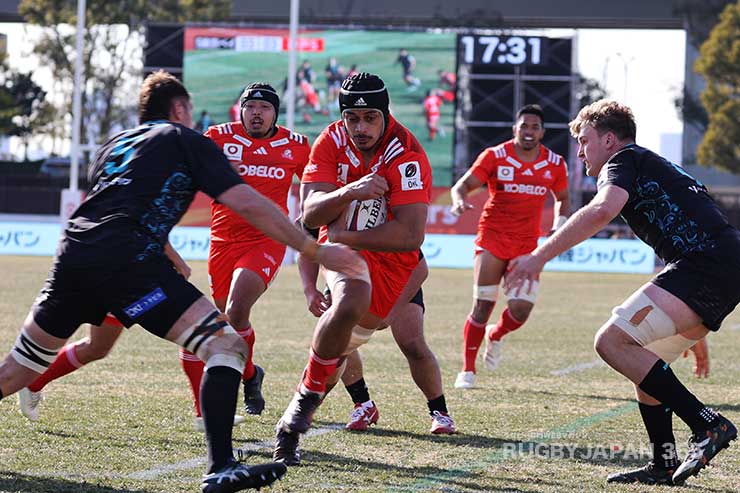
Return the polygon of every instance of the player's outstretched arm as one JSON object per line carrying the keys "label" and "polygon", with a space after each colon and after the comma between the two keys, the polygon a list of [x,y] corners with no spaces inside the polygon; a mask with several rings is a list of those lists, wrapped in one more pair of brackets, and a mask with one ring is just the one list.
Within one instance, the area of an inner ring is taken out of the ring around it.
{"label": "player's outstretched arm", "polygon": [[576,212],[545,242],[536,248],[531,254],[518,257],[509,262],[505,280],[508,290],[513,290],[516,294],[527,280],[530,286],[539,276],[546,262],[592,236],[601,230],[613,219],[617,216],[627,201],[629,196],[627,191],[614,185],[608,185],[598,192],[591,202]]}
{"label": "player's outstretched arm", "polygon": [[468,170],[453,186],[450,191],[452,203],[451,208],[452,215],[458,216],[462,215],[465,211],[472,209],[473,205],[466,201],[468,194],[473,190],[481,187],[484,184]]}
{"label": "player's outstretched arm", "polygon": [[295,249],[312,262],[317,262],[332,270],[341,272],[353,277],[359,277],[365,269],[365,263],[359,255],[342,246],[332,245],[319,247],[316,241],[297,228],[280,209],[271,200],[264,197],[247,184],[239,184],[230,188],[218,196],[217,200],[231,209],[268,236]]}
{"label": "player's outstretched arm", "polygon": [[192,271],[190,267],[174,248],[169,241],[165,244],[164,251],[165,255],[167,256],[174,265],[175,270],[187,280],[191,275]]}
{"label": "player's outstretched arm", "polygon": [[320,317],[330,306],[330,300],[321,292],[317,289],[316,284],[318,278],[319,270],[318,264],[311,262],[302,255],[299,255],[297,260],[299,274],[304,294],[306,298],[308,310],[315,316]]}

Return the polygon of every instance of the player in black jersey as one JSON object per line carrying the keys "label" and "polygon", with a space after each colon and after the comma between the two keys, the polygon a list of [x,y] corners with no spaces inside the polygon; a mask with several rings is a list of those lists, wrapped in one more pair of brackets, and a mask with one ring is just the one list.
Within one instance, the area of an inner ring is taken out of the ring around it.
{"label": "player in black jersey", "polygon": [[[506,278],[514,290],[526,280],[533,280],[547,261],[595,234],[620,214],[638,237],[653,248],[666,265],[662,271],[612,311],[612,315],[596,335],[595,348],[604,361],[633,382],[641,414],[653,447],[653,460],[641,469],[610,475],[607,481],[677,484],[696,474],[721,450],[737,437],[736,426],[700,401],[679,382],[668,365],[710,332],[718,330],[722,322],[740,302],[740,232],[730,225],[703,185],[677,166],[649,150],[635,144],[636,128],[631,109],[616,102],[601,100],[583,108],[570,124],[571,133],[579,142],[578,156],[584,161],[588,176],[598,176],[598,192],[590,203],[571,216],[562,228],[529,255],[516,258]],[[688,454],[682,463],[677,457],[671,419],[674,412],[692,429]]]}
{"label": "player in black jersey", "polygon": [[150,75],[143,83],[139,98],[139,126],[116,134],[99,149],[89,172],[91,191],[66,224],[49,277],[34,304],[10,353],[0,365],[0,399],[24,388],[46,369],[67,340],[83,322],[99,325],[109,311],[127,327],[137,323],[150,332],[187,348],[207,364],[201,387],[201,397],[208,452],[209,469],[201,485],[203,492],[231,492],[268,485],[286,473],[285,465],[276,463],[248,466],[235,462],[232,449],[232,421],[236,406],[237,392],[249,347],[209,300],[173,268],[163,251],[171,229],[184,214],[199,189],[228,206],[266,234],[298,250],[308,258],[355,277],[364,263],[357,254],[344,247],[321,246],[295,227],[277,206],[242,181],[219,148],[209,139],[192,130],[192,105],[188,91],[174,76],[161,71]]}

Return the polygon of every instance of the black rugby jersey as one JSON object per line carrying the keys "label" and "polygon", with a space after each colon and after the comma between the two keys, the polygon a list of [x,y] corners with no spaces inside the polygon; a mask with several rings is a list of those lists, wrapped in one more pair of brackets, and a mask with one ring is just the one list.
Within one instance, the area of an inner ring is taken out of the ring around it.
{"label": "black rugby jersey", "polygon": [[197,191],[201,190],[214,198],[233,186],[243,183],[223,154],[211,140],[184,126],[168,121],[152,121],[122,132],[108,140],[98,151],[88,171],[88,178],[91,188],[86,198],[69,219],[57,254],[68,262],[78,260],[88,265],[124,265],[132,261],[144,261],[151,257],[162,255],[170,231],[186,212]]}
{"label": "black rugby jersey", "polygon": [[666,262],[671,262],[690,251],[701,251],[714,247],[717,234],[728,226],[727,219],[713,199],[709,195],[705,186],[682,169],[652,151],[631,143],[613,155],[601,169],[598,179],[598,189],[611,183],[629,192],[629,199],[621,211],[621,215],[637,236],[653,248],[658,256]]}

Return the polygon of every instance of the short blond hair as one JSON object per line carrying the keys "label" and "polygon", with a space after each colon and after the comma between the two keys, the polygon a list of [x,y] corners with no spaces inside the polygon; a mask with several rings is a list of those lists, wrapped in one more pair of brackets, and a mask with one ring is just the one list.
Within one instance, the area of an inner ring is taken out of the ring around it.
{"label": "short blond hair", "polygon": [[634,116],[630,108],[616,101],[603,99],[595,102],[582,108],[574,120],[569,123],[570,133],[576,139],[581,130],[584,126],[592,126],[600,135],[607,131],[611,131],[621,140],[636,140],[636,126]]}

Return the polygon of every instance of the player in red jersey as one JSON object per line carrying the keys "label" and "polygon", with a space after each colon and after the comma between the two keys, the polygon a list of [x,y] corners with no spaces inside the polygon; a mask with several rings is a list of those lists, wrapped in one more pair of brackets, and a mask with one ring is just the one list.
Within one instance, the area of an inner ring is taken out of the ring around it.
{"label": "player in red jersey", "polygon": [[507,292],[508,302],[496,325],[486,326],[497,298],[498,286],[506,269],[509,260],[535,250],[540,232],[540,222],[546,196],[550,192],[555,198],[553,230],[563,224],[570,212],[567,165],[562,157],[541,144],[544,133],[544,113],[538,105],[527,105],[518,111],[513,129],[513,139],[482,151],[471,167],[451,189],[452,213],[459,216],[472,207],[465,199],[469,192],[487,184],[490,195],[480,219],[475,244],[473,308],[464,325],[464,365],[455,382],[455,388],[472,388],[475,384],[475,360],[485,332],[488,341],[484,356],[485,367],[493,371],[500,363],[502,339],[504,335],[517,329],[527,320],[535,302],[539,282],[534,282],[530,290],[520,290],[518,294]]}
{"label": "player in red jersey", "polygon": [[426,123],[428,130],[428,137],[431,141],[435,140],[437,134],[439,131],[440,136],[444,137],[444,130],[439,126],[440,114],[440,109],[443,103],[443,101],[439,94],[438,90],[434,89],[430,89],[423,101],[423,105],[426,119]]}
{"label": "player in red jersey", "polygon": [[[242,378],[244,389],[244,407],[246,414],[261,415],[265,405],[261,390],[265,370],[253,363],[253,352],[255,333],[250,321],[251,308],[269,286],[279,271],[285,252],[285,245],[270,238],[222,204],[213,201],[208,269],[211,294],[217,307],[227,315],[231,323],[246,342],[250,349]],[[306,137],[276,124],[279,107],[279,98],[273,87],[265,83],[252,83],[247,86],[240,98],[241,110],[240,120],[209,127],[205,135],[213,140],[224,153],[243,181],[274,202],[287,214],[287,197],[294,175],[300,178],[308,158],[310,147]],[[196,427],[200,417],[199,389],[203,370],[203,362],[190,352],[180,349],[182,367],[189,379],[195,403]]]}
{"label": "player in red jersey", "polygon": [[[419,249],[423,241],[431,187],[431,169],[425,153],[415,137],[389,114],[389,95],[382,80],[374,74],[360,73],[343,81],[339,98],[342,119],[328,126],[314,143],[302,182],[302,218],[307,227],[329,226],[321,231],[330,242],[343,243],[360,251],[368,266],[366,278],[359,281],[331,271],[323,270],[332,294],[332,303],[317,323],[308,364],[294,397],[277,425],[277,437],[274,459],[290,465],[299,463],[298,438],[310,428],[313,415],[326,393],[327,383],[341,371],[342,358],[367,341],[391,311],[419,262]],[[387,200],[388,212],[386,221],[372,230],[352,231],[346,229],[345,212],[353,200]],[[437,395],[427,397],[433,421],[432,433],[454,433],[454,424],[448,416],[440,378]],[[440,371],[432,354],[431,362]]]}

